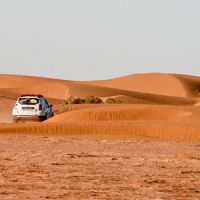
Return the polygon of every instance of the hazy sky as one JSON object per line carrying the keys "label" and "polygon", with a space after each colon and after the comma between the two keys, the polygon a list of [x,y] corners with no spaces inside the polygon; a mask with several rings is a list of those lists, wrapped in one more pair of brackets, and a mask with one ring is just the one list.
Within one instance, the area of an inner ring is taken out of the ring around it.
{"label": "hazy sky", "polygon": [[0,73],[10,73],[23,74],[81,80],[104,79],[135,73],[156,72],[186,73],[191,74],[200,75],[200,0],[0,0]]}

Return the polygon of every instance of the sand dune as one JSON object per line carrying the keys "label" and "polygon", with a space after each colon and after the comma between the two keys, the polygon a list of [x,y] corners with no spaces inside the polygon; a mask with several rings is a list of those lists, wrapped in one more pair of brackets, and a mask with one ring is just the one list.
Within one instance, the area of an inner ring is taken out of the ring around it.
{"label": "sand dune", "polygon": [[[121,95],[128,97],[134,98],[141,99],[141,102],[145,101],[168,104],[190,104],[195,103],[188,98],[174,98],[177,97],[188,97],[193,98],[194,96],[190,95],[188,91],[190,91],[198,97],[197,90],[198,82],[198,78],[195,79],[195,88],[193,85],[193,77],[188,76],[186,82],[182,81],[174,75],[156,74],[146,74],[142,75],[133,75],[126,77],[119,78],[106,81],[84,82],[72,81],[68,81],[53,79],[33,77],[24,76],[4,75],[0,75],[1,82],[0,89],[5,88],[9,91],[13,93],[21,94],[28,93],[41,93],[47,97],[52,98],[61,99],[65,99],[72,95],[73,96],[81,96],[94,95],[100,97],[118,96]],[[173,99],[168,99],[170,98],[166,96],[173,96]],[[191,80],[190,82],[187,80]]]}
{"label": "sand dune", "polygon": [[174,75],[181,83],[185,89],[186,93],[188,97],[198,97],[196,98],[200,97],[200,77],[195,76],[179,75]]}
{"label": "sand dune", "polygon": [[[188,96],[183,94],[181,98],[181,95],[167,96],[169,95],[167,91],[172,91],[176,90],[176,94],[181,94],[186,93],[185,88],[186,86],[179,81],[177,85],[173,82],[174,86],[170,88],[166,80],[162,81],[167,85],[162,85],[161,78],[167,76],[169,81],[172,79],[168,78],[173,76],[166,75],[160,75],[146,74],[148,81],[147,83],[144,77],[144,84],[147,88],[144,90],[141,89],[141,84],[137,83],[136,85],[134,82],[139,79],[133,76],[110,80],[109,83],[105,82],[102,82],[101,86],[93,85],[100,82],[91,82],[92,85],[89,85],[89,83],[83,82],[67,81],[54,79],[31,77],[22,76],[6,75],[0,75],[2,85],[0,87],[1,88],[8,90],[6,91],[15,94],[36,93],[41,93],[47,97],[66,100],[70,96],[83,96],[94,95],[100,97],[104,97],[117,96],[121,95],[129,98],[129,104],[130,103],[134,103],[137,98],[137,103],[154,103],[176,105],[191,105],[197,102],[192,98],[185,98]],[[148,88],[153,83],[155,90],[157,86],[157,92]],[[166,94],[164,95],[158,94],[161,89]],[[132,87],[127,90],[130,85],[131,80],[134,83]],[[152,82],[153,78],[157,81],[156,85]],[[119,88],[117,88],[110,88],[112,84]],[[140,80],[142,80],[141,75],[138,75]],[[120,87],[119,87],[119,83],[123,83]],[[102,85],[106,84],[106,88]],[[157,93],[155,94],[149,94],[151,93]],[[141,92],[136,92],[139,90]],[[132,102],[130,100],[132,98]]]}
{"label": "sand dune", "polygon": [[126,138],[139,136],[144,137],[173,141],[195,142],[196,143],[200,142],[200,127],[199,123],[200,115],[200,109],[192,107],[166,106],[161,106],[137,105],[133,106],[129,105],[115,105],[112,106],[89,109],[88,108],[61,114],[43,123],[23,124],[19,124],[11,125],[7,124],[0,126],[0,133],[8,134],[14,133],[42,135],[75,135],[84,136],[88,135],[92,136],[115,137],[119,137]]}
{"label": "sand dune", "polygon": [[69,93],[69,88],[66,84],[56,83],[46,83],[42,84],[36,84],[32,86],[26,86],[22,88],[18,88],[10,89],[11,92],[17,92],[19,94],[42,94],[47,97],[52,98],[62,99],[66,99],[70,96]]}
{"label": "sand dune", "polygon": [[121,95],[139,99],[141,100],[140,104],[141,103],[144,101],[148,101],[152,103],[166,104],[175,105],[193,105],[195,102],[195,100],[191,98],[176,97],[159,95],[155,94],[151,94],[139,92],[130,91],[126,90],[109,88],[99,86],[95,86],[83,84],[76,84],[72,83],[74,84],[68,84],[69,90],[69,97],[70,95],[75,96],[83,96],[92,95],[100,97],[105,97]]}
{"label": "sand dune", "polygon": [[186,112],[176,108],[176,107],[173,108],[165,106],[135,105],[118,105],[116,106],[109,106],[85,109],[76,111],[68,112],[58,115],[46,121],[47,122],[67,122],[88,121],[121,121],[142,120],[172,120],[174,119],[183,117],[188,116],[192,113]]}
{"label": "sand dune", "polygon": [[108,80],[98,81],[92,81],[86,82],[87,84],[101,86],[105,86],[105,87],[121,89],[125,90],[143,92],[143,93],[158,94],[168,96],[187,97],[191,97],[191,94],[198,95],[198,90],[200,83],[200,77],[188,76],[184,75],[164,74],[153,73],[151,74],[139,74],[122,77]]}
{"label": "sand dune", "polygon": [[63,99],[69,96],[68,93],[68,89],[67,84],[72,82],[74,81],[67,81],[55,79],[44,78],[27,76],[6,75],[5,75],[0,75],[1,84],[0,85],[0,89],[6,89],[8,92],[18,94],[18,96],[21,94],[32,94],[30,93],[42,94],[50,98]]}
{"label": "sand dune", "polygon": [[137,136],[165,140],[170,141],[185,142],[189,142],[200,143],[200,126],[196,124],[192,123],[186,126],[185,124],[176,122],[177,123],[169,123],[157,121],[158,122],[150,122],[148,123],[144,121],[142,122],[133,123],[129,121],[125,122],[119,121],[118,123],[114,122],[109,122],[91,121],[89,122],[74,122],[60,123],[62,122],[57,123],[31,124],[7,125],[2,125],[0,128],[0,134],[27,134],[57,136],[61,135],[72,136],[89,136],[94,137],[98,136],[103,137],[110,137],[129,138]]}
{"label": "sand dune", "polygon": [[14,75],[8,75],[0,74],[0,79],[1,81],[0,88],[23,88],[25,86],[31,86],[44,84],[51,83],[65,83],[72,82],[74,81],[70,81],[55,79],[51,78],[37,77],[32,76]]}
{"label": "sand dune", "polygon": [[[141,136],[166,140],[196,142],[200,142],[200,127],[199,123],[200,119],[200,89],[200,77],[181,75],[155,74],[142,74],[135,75],[103,81],[92,81],[82,82],[23,76],[7,75],[0,75],[1,82],[0,87],[0,123],[6,123],[11,122],[11,111],[16,99],[20,94],[29,93],[40,93],[47,97],[54,105],[56,112],[56,116],[43,123],[17,124],[0,124],[0,133],[22,133],[58,135],[101,135],[123,137]],[[110,97],[123,101],[123,105],[65,105],[64,100],[71,96],[83,96],[92,95],[100,97],[104,100]]]}

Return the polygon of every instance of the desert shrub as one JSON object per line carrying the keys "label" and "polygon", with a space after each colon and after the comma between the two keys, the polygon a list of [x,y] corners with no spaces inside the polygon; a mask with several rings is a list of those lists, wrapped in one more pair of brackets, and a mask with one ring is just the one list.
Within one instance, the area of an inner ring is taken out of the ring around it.
{"label": "desert shrub", "polygon": [[95,99],[96,104],[102,104],[103,103],[102,99],[98,98]]}
{"label": "desert shrub", "polygon": [[106,99],[105,103],[110,104],[119,104],[123,102],[120,100],[115,99],[110,97],[111,98]]}
{"label": "desert shrub", "polygon": [[99,98],[94,96],[88,96],[84,98],[80,97],[78,97],[70,96],[66,102],[66,104],[86,104],[84,103],[91,104],[100,104],[104,102]]}
{"label": "desert shrub", "polygon": [[78,97],[70,96],[66,102],[66,104],[84,104],[85,103],[85,99],[84,99],[80,97]]}
{"label": "desert shrub", "polygon": [[112,104],[116,103],[116,100],[113,98],[108,98],[108,100],[107,98],[105,102],[108,104]]}
{"label": "desert shrub", "polygon": [[104,102],[99,98],[94,96],[93,96],[87,96],[85,99],[85,103],[92,104],[100,104]]}

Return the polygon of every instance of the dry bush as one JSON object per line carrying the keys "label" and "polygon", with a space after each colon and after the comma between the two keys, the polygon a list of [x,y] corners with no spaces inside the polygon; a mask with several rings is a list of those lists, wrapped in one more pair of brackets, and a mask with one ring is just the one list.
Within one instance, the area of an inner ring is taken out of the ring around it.
{"label": "dry bush", "polygon": [[110,104],[117,104],[124,103],[120,100],[119,100],[109,97],[111,98],[106,99],[105,103]]}
{"label": "dry bush", "polygon": [[85,103],[85,99],[84,99],[80,97],[71,96],[67,99],[66,104],[84,104]]}
{"label": "dry bush", "polygon": [[93,96],[87,96],[85,99],[85,103],[90,104],[100,104],[104,102],[99,98],[94,96]]}
{"label": "dry bush", "polygon": [[67,99],[66,104],[100,104],[104,102],[99,98],[94,96],[89,96],[82,98],[84,97],[77,97],[71,96]]}

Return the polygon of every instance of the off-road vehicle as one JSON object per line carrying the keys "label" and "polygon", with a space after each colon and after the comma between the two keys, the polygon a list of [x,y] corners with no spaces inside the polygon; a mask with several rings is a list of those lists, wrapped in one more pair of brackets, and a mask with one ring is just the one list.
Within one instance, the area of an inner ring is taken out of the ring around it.
{"label": "off-road vehicle", "polygon": [[12,115],[13,117],[13,122],[17,123],[20,120],[36,120],[34,119],[41,121],[45,120],[53,116],[54,115],[52,107],[52,105],[49,105],[46,99],[41,95],[27,94],[19,97],[13,109]]}

